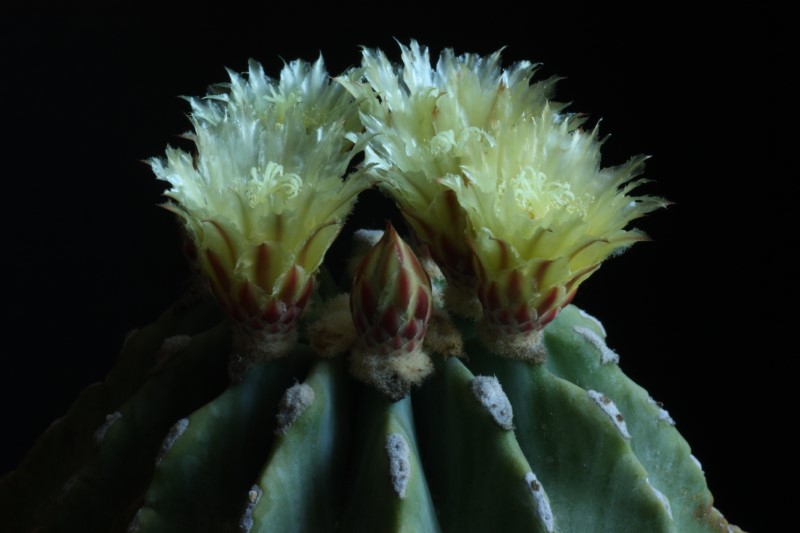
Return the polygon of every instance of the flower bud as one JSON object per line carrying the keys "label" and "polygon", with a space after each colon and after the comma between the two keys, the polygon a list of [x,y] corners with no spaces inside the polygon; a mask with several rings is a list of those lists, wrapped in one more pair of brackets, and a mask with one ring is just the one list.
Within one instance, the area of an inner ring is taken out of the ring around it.
{"label": "flower bud", "polygon": [[430,279],[412,250],[398,235],[390,223],[382,238],[363,259],[356,274],[350,300],[351,312],[359,337],[358,345],[353,354],[353,372],[359,379],[374,386],[395,400],[405,396],[412,385],[419,384],[432,370],[430,359],[422,350],[422,344],[432,311],[432,291]]}

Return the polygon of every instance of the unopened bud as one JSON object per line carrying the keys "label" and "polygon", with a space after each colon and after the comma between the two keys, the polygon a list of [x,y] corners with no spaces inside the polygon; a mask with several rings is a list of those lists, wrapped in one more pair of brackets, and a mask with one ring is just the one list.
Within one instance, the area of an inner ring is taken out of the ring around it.
{"label": "unopened bud", "polygon": [[363,259],[356,274],[350,300],[351,312],[359,337],[358,345],[353,353],[353,372],[359,379],[374,386],[394,399],[402,398],[412,385],[419,384],[432,370],[430,359],[421,349],[433,305],[430,279],[412,250],[398,235],[390,223],[382,238]]}

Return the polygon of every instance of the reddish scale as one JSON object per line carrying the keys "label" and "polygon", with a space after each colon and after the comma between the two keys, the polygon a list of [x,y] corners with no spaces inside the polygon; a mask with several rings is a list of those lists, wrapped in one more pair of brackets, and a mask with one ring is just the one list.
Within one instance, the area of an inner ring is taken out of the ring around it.
{"label": "reddish scale", "polygon": [[272,300],[263,311],[262,316],[263,321],[267,323],[274,323],[279,321],[281,317],[282,313],[276,300]]}
{"label": "reddish scale", "polygon": [[494,314],[496,321],[502,324],[512,324],[512,313],[507,309],[503,309],[496,310]]}
{"label": "reddish scale", "polygon": [[293,324],[293,323],[299,315],[298,308],[292,305],[286,312],[281,319],[281,323],[287,326]]}
{"label": "reddish scale", "polygon": [[540,318],[550,309],[555,305],[559,292],[557,287],[552,288],[544,299],[537,308],[537,312]]}
{"label": "reddish scale", "polygon": [[544,286],[544,278],[547,271],[554,262],[547,260],[541,263],[538,267],[536,272],[534,276],[534,279],[536,283],[536,288]]}
{"label": "reddish scale", "polygon": [[505,241],[498,239],[494,239],[494,241],[497,245],[499,249],[499,270],[505,270],[508,268],[510,255],[509,249],[507,244]]}
{"label": "reddish scale", "polygon": [[562,308],[570,304],[574,298],[577,291],[577,289],[575,289],[567,295],[562,304]]}
{"label": "reddish scale", "polygon": [[427,292],[423,288],[419,288],[417,292],[416,305],[414,313],[414,317],[420,320],[427,322],[432,314],[432,309]]}
{"label": "reddish scale", "polygon": [[501,299],[499,288],[496,283],[490,283],[488,290],[486,294],[486,298],[485,302],[488,309],[493,310],[500,308],[504,305]]}
{"label": "reddish scale", "polygon": [[521,274],[517,270],[513,270],[509,276],[508,285],[508,291],[510,295],[515,295],[523,293],[523,279]]}
{"label": "reddish scale", "polygon": [[560,310],[558,307],[555,307],[540,316],[538,321],[541,327],[545,326],[553,320],[557,315]]}
{"label": "reddish scale", "polygon": [[228,293],[230,289],[230,281],[224,268],[216,254],[212,250],[208,249],[206,251],[206,257],[214,273],[217,282],[224,293]]}
{"label": "reddish scale", "polygon": [[[318,237],[323,230],[338,224],[334,221],[330,221],[319,226],[315,231],[305,242],[297,254],[296,262],[301,265],[305,265],[307,260],[307,254]],[[337,236],[341,230],[340,226],[335,233],[335,235],[331,241]]]}
{"label": "reddish scale", "polygon": [[[417,238],[425,244],[431,257],[442,269],[449,281],[457,283],[466,287],[475,287],[476,277],[473,269],[470,252],[466,247],[459,247],[450,239],[411,211],[402,210],[404,217],[413,220]],[[451,210],[456,209],[451,214],[450,220],[457,221],[462,217],[455,195],[445,193],[446,204]]]}
{"label": "reddish scale", "polygon": [[269,246],[265,243],[263,243],[257,247],[256,252],[254,270],[255,268],[255,278],[256,282],[262,289],[266,291],[270,290],[269,283],[269,263],[270,251]]}
{"label": "reddish scale", "polygon": [[284,278],[281,290],[278,295],[278,299],[285,302],[290,302],[294,297],[299,281],[299,275],[297,271],[297,266],[293,266],[289,271],[286,277]]}
{"label": "reddish scale", "polygon": [[365,335],[363,335],[360,337],[366,346],[366,347],[371,348],[375,347],[378,344],[376,340],[374,340],[371,336]]}
{"label": "reddish scale", "polygon": [[407,270],[401,269],[398,274],[396,291],[395,296],[395,301],[399,306],[404,307],[411,301],[411,281]]}
{"label": "reddish scale", "polygon": [[368,285],[362,283],[360,293],[361,299],[360,304],[362,309],[375,309],[377,306],[377,299],[372,290]]}
{"label": "reddish scale", "polygon": [[222,238],[226,246],[229,255],[230,263],[235,265],[237,256],[235,249],[227,233],[224,229],[219,223],[214,220],[207,220],[204,222],[211,224],[215,228]]}
{"label": "reddish scale", "polygon": [[[287,272],[278,295],[266,303],[261,303],[254,290],[256,286],[268,293],[273,289],[270,283],[270,263],[272,251],[268,243],[263,243],[256,247],[253,268],[254,279],[252,283],[246,280],[239,285],[235,286],[219,255],[210,249],[205,249],[205,256],[211,271],[208,276],[214,293],[237,325],[255,335],[259,332],[266,334],[281,334],[290,330],[305,307],[313,291],[314,283],[313,277],[300,286],[303,276],[299,266],[295,265]],[[204,221],[215,229],[223,239],[231,264],[236,264],[236,254],[235,249],[224,228],[214,220]]]}
{"label": "reddish scale", "polygon": [[408,263],[416,277],[423,279],[429,278],[428,274],[422,266],[418,259],[415,255],[411,255]]}
{"label": "reddish scale", "polygon": [[238,299],[245,312],[249,315],[253,316],[259,314],[259,308],[249,282],[244,281],[239,291],[239,295]]}
{"label": "reddish scale", "polygon": [[397,333],[400,327],[400,318],[394,307],[389,307],[383,314],[379,322],[380,327],[390,335],[393,335]]}
{"label": "reddish scale", "polygon": [[405,344],[405,340],[398,336],[396,336],[391,339],[390,344],[393,350],[398,350],[402,348]]}
{"label": "reddish scale", "polygon": [[455,191],[448,189],[442,195],[444,199],[444,203],[449,212],[449,220],[458,221],[465,216],[461,208]]}
{"label": "reddish scale", "polygon": [[370,337],[377,341],[378,344],[384,343],[392,337],[386,330],[379,327],[375,327],[371,329],[371,333]]}
{"label": "reddish scale", "polygon": [[470,287],[474,286],[476,281],[476,275],[474,267],[466,252],[458,249],[447,239],[440,239],[437,251],[431,246],[431,254],[439,265],[443,267],[444,271],[448,274],[448,278],[454,280],[458,283],[465,286]]}
{"label": "reddish scale", "polygon": [[374,271],[372,275],[372,281],[376,286],[381,287],[386,286],[389,280],[389,272],[392,263],[391,258],[384,254],[383,256],[379,257],[377,263],[373,265]]}
{"label": "reddish scale", "polygon": [[359,315],[354,315],[355,320],[354,321],[357,328],[359,332],[363,335],[368,331],[369,327],[369,322],[366,316],[362,314],[357,314]]}
{"label": "reddish scale", "polygon": [[522,304],[513,313],[513,317],[516,322],[520,324],[532,323],[533,319],[527,305]]}
{"label": "reddish scale", "polygon": [[301,310],[303,310],[307,304],[308,301],[313,293],[315,282],[314,278],[311,278],[306,284],[299,298],[296,303],[296,306]]}
{"label": "reddish scale", "polygon": [[[554,318],[560,307],[556,307],[559,290],[555,288],[551,290],[545,300],[536,310],[532,310],[526,302],[515,303],[524,292],[523,287],[524,279],[519,272],[513,271],[508,275],[507,290],[501,294],[499,283],[490,282],[483,284],[479,291],[479,297],[484,307],[486,319],[500,333],[509,335],[528,334],[539,329]],[[547,264],[539,268],[539,274],[547,269]]]}
{"label": "reddish scale", "polygon": [[574,292],[576,291],[579,284],[584,280],[590,276],[594,271],[598,269],[600,265],[599,264],[587,268],[580,271],[573,276],[565,285],[565,289],[567,293]]}
{"label": "reddish scale", "polygon": [[420,333],[424,333],[420,327],[421,321],[419,320],[410,320],[406,325],[402,327],[398,333],[400,336],[408,340],[415,339]]}

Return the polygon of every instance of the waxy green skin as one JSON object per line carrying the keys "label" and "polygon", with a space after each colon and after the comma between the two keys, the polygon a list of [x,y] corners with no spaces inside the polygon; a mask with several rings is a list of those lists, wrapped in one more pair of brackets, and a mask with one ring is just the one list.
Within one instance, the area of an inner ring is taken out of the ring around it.
{"label": "waxy green skin", "polygon": [[[734,531],[714,508],[702,472],[683,439],[643,389],[628,379],[603,349],[601,325],[570,305],[544,330],[545,364],[494,357],[468,326],[461,325],[467,358],[435,358],[436,374],[400,402],[392,402],[348,376],[346,356],[321,361],[302,343],[286,358],[259,363],[239,385],[226,385],[225,370],[231,338],[227,319],[209,301],[179,302],[155,323],[128,338],[115,370],[104,383],[90,387],[42,437],[17,470],[0,479],[0,531],[62,531],[225,532],[249,526],[249,531],[354,531],[721,532]],[[499,426],[470,391],[474,375],[496,376],[513,407],[513,430]],[[282,435],[276,435],[276,416],[281,395],[298,381],[312,387],[315,400]],[[397,495],[390,476],[386,440],[390,434],[401,434],[409,448],[409,474],[404,497]],[[620,410],[630,436],[625,436],[587,391],[602,393]],[[177,335],[190,336],[169,359],[156,360],[162,342]],[[186,417],[188,425],[169,447],[162,444],[173,424]],[[552,522],[534,496],[533,487],[547,495]],[[121,414],[99,435],[109,413]]]}

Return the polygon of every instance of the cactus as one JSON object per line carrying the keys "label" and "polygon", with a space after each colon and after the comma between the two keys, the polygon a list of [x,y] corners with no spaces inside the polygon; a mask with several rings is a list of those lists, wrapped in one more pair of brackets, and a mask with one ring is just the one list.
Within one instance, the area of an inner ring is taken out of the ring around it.
{"label": "cactus", "polygon": [[[365,50],[363,66],[330,81],[321,62],[287,64],[279,80],[272,80],[253,62],[247,80],[232,72],[230,87],[205,101],[192,100],[197,155],[169,148],[166,160],[151,161],[156,175],[170,183],[168,208],[180,216],[198,268],[210,291],[191,291],[151,325],[129,336],[107,381],[87,389],[64,417],[50,427],[15,471],[0,479],[0,528],[4,531],[355,531],[738,532],[715,508],[701,468],[667,412],[622,372],[600,322],[569,303],[578,288],[605,258],[646,237],[626,227],[630,221],[665,204],[660,198],[630,196],[643,158],[614,169],[600,169],[597,137],[550,98],[552,81],[531,84],[532,66],[526,63],[500,70],[499,58],[445,53],[433,69],[424,47],[403,47],[403,67],[391,64],[381,52]],[[331,272],[322,260],[360,191],[376,184],[395,198],[412,232],[412,247],[389,224],[385,232],[357,232],[349,272]],[[352,156],[364,149],[365,165],[342,181]]]}

